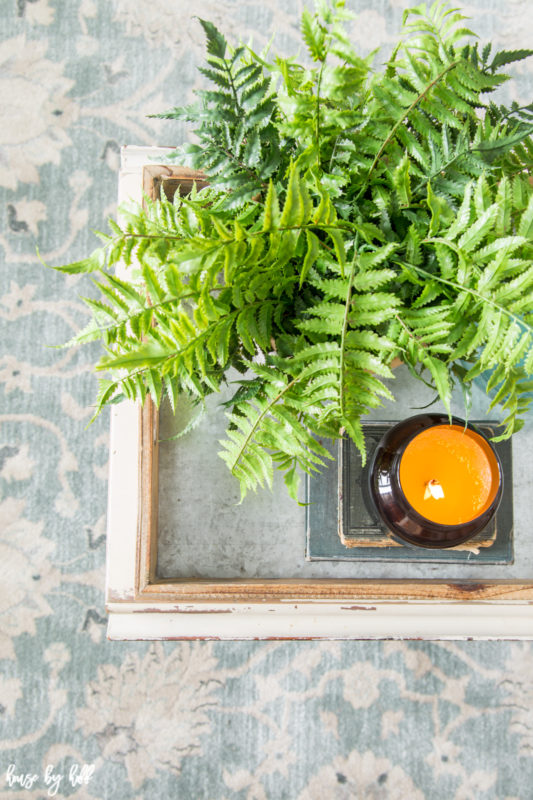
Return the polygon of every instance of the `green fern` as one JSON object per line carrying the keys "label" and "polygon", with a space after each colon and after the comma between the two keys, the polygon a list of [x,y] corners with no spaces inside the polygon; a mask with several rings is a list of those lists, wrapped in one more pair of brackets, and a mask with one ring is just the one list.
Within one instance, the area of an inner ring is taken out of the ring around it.
{"label": "green fern", "polygon": [[[361,418],[393,395],[386,384],[394,358],[401,357],[415,376],[433,387],[448,409],[454,384],[460,382],[468,398],[470,382],[485,372],[490,404],[504,407],[506,437],[520,428],[533,391],[533,191],[528,175],[533,165],[533,105],[505,107],[490,101],[490,94],[508,78],[501,69],[532,54],[527,50],[495,52],[472,42],[462,14],[440,2],[407,10],[398,44],[382,71],[372,69],[372,56],[362,59],[353,49],[344,26],[349,16],[340,0],[303,12],[301,31],[310,62],[256,54],[245,46],[231,47],[211,23],[201,20],[207,41],[206,64],[199,69],[211,88],[198,91],[198,103],[159,116],[191,122],[198,143],[177,149],[174,158],[201,171],[210,184],[204,189],[124,210],[122,227],[111,221],[111,232],[89,259],[59,268],[68,273],[94,273],[98,297],[86,299],[92,320],[69,344],[100,340],[105,351],[95,368],[102,373],[95,411],[124,398],[143,401],[149,394],[158,405],[165,394],[174,408],[182,393],[201,403],[208,394],[219,391],[231,367],[242,375],[228,407],[228,428],[221,455],[245,492],[271,484],[274,468],[283,469],[290,494],[297,498],[299,473],[318,470],[330,455],[320,440],[349,434],[365,458]],[[128,280],[114,277],[118,261],[129,267]]]}

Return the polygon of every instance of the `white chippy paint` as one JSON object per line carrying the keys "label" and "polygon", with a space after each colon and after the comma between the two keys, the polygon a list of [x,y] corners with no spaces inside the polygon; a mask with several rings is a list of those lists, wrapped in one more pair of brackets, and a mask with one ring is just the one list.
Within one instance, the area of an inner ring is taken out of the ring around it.
{"label": "white chippy paint", "polygon": [[139,494],[139,407],[130,401],[111,407],[109,478],[107,530],[106,573],[106,596],[109,600],[118,598],[133,599],[134,595],[137,540]]}
{"label": "white chippy paint", "polygon": [[[130,402],[124,402],[111,408],[107,538],[106,575],[106,597],[107,601],[119,599],[132,600],[135,593],[135,571],[136,567],[140,479],[139,468],[139,406]],[[119,204],[131,201],[142,202],[142,168],[154,157],[164,158],[167,148],[126,147],[121,150],[121,166],[118,197]],[[117,271],[124,277],[127,268],[123,266]]]}
{"label": "white chippy paint", "polygon": [[303,638],[336,639],[390,639],[419,638],[428,640],[459,639],[531,639],[533,624],[533,606],[517,605],[507,608],[481,604],[473,605],[466,611],[463,603],[418,604],[382,603],[351,611],[343,610],[341,605],[303,605],[290,608],[248,604],[246,611],[225,603],[223,608],[214,609],[211,605],[212,613],[197,605],[197,612],[177,613],[166,613],[154,603],[149,612],[129,603],[127,613],[111,613],[108,631],[108,639],[165,639],[194,638],[238,639]]}

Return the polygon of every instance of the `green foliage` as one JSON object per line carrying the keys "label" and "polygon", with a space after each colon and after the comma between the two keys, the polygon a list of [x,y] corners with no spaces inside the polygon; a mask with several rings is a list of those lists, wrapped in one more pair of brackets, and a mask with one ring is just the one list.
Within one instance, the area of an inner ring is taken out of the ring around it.
{"label": "green foliage", "polygon": [[407,10],[399,43],[382,71],[355,53],[344,29],[347,14],[342,0],[303,13],[301,31],[309,56],[308,62],[256,54],[244,45],[233,49],[211,23],[201,20],[207,39],[206,65],[199,70],[213,88],[198,91],[198,103],[161,116],[192,122],[198,143],[177,149],[175,157],[205,174],[210,186],[184,197],[145,203],[142,208],[123,210],[121,227],[114,222],[100,249],[84,261],[62,267],[63,272],[95,272],[99,299],[87,299],[92,321],[70,344],[99,340],[106,349],[96,368],[103,373],[96,408],[127,398],[143,401],[149,393],[158,405],[165,394],[174,408],[183,392],[199,402],[220,389],[231,367],[242,376],[228,408],[228,428],[221,454],[245,492],[271,483],[274,467],[284,470],[290,495],[297,497],[299,470],[314,472],[329,455],[320,440],[348,433],[365,457],[361,418],[392,395],[385,381],[393,377],[391,362],[399,356],[417,377],[433,386],[448,409],[453,385],[459,380],[468,398],[470,381],[487,370],[490,405],[501,403],[505,411],[505,437],[519,429],[533,389],[533,191],[527,175],[533,165],[533,105],[507,108],[487,99],[507,78],[500,69],[531,54],[526,50],[492,53],[490,45],[471,44],[462,14],[440,2]]}
{"label": "green foliage", "polygon": [[157,116],[167,119],[179,119],[194,123],[198,142],[181,148],[178,155],[181,163],[187,163],[209,175],[211,184],[227,190],[225,206],[229,208],[241,207],[264,189],[270,177],[286,167],[288,162],[282,155],[278,128],[276,124],[277,108],[271,87],[271,78],[264,74],[263,65],[245,47],[231,48],[212,23],[200,19],[207,41],[206,66],[199,69],[202,75],[214,85],[214,89],[197,91],[198,102],[192,106],[177,108]]}

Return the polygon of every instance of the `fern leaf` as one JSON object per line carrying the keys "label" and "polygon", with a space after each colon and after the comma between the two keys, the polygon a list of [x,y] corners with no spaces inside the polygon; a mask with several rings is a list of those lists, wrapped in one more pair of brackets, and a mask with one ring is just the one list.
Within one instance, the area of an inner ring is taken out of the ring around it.
{"label": "fern leaf", "polygon": [[481,215],[469,229],[462,235],[458,241],[458,245],[461,250],[467,253],[475,249],[475,248],[491,229],[495,221],[498,210],[497,204],[493,204],[485,211]]}
{"label": "fern leaf", "polygon": [[305,219],[305,203],[304,188],[299,176],[296,166],[292,165],[289,176],[286,196],[280,220],[280,227],[285,228],[299,227]]}
{"label": "fern leaf", "polygon": [[342,419],[343,426],[359,451],[361,456],[362,466],[365,467],[367,455],[366,445],[363,433],[360,419],[356,418],[345,418]]}
{"label": "fern leaf", "polygon": [[317,24],[317,20],[313,18],[308,10],[304,9],[301,19],[301,29],[303,37],[312,58],[316,61],[323,61],[325,57],[325,39],[324,30]]}
{"label": "fern leaf", "polygon": [[470,182],[466,187],[462,204],[454,221],[447,232],[447,238],[451,240],[455,240],[459,234],[463,233],[469,224],[471,217],[471,201],[473,186]]}
{"label": "fern leaf", "polygon": [[280,220],[280,210],[276,190],[272,181],[270,180],[267,194],[265,202],[265,206],[262,231],[270,231],[278,228]]}
{"label": "fern leaf", "polygon": [[428,355],[423,358],[423,363],[430,372],[435,383],[436,388],[450,418],[451,418],[451,384],[448,370],[445,364],[440,360]]}
{"label": "fern leaf", "polygon": [[309,271],[316,261],[320,250],[320,242],[317,236],[307,229],[306,234],[306,238],[307,248],[300,275],[299,285],[302,286],[306,279]]}
{"label": "fern leaf", "polygon": [[533,55],[533,50],[523,49],[519,49],[515,50],[498,52],[493,59],[490,68],[493,71],[514,62],[522,60],[532,55]]}
{"label": "fern leaf", "polygon": [[533,194],[531,194],[527,208],[523,212],[520,221],[518,232],[519,235],[531,239],[533,236]]}
{"label": "fern leaf", "polygon": [[209,21],[199,18],[197,18],[205,32],[207,40],[207,49],[208,53],[220,59],[224,59],[226,54],[227,44],[225,39],[215,26],[214,24]]}

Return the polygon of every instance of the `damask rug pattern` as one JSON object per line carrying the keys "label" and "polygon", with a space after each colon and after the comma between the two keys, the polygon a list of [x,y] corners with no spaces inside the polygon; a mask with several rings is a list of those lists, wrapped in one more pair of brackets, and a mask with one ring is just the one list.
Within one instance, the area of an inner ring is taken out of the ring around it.
{"label": "damask rug pattern", "polygon": [[[64,263],[87,254],[96,243],[91,229],[104,230],[106,217],[114,212],[120,144],[178,144],[187,134],[178,124],[147,119],[147,114],[189,101],[202,76],[195,70],[204,45],[195,14],[212,20],[232,38],[252,39],[259,48],[276,32],[276,46],[288,53],[296,51],[301,0],[198,0],[194,5],[178,0],[2,0],[0,7],[0,253],[2,276],[0,287],[0,643],[1,797],[41,799],[49,796],[105,799],[318,800],[353,798],[387,800],[529,800],[533,795],[533,645],[513,642],[135,643],[105,641],[104,578],[108,418],[105,414],[87,430],[96,384],[90,370],[91,351],[54,349],[87,321],[79,295],[91,291],[85,279],[67,278],[41,265]],[[533,9],[529,0],[471,0],[464,7],[483,37],[508,50],[532,45]],[[350,33],[364,51],[393,40],[406,0],[353,0],[349,5],[359,14]],[[529,103],[533,81],[531,61],[516,67],[515,99]]]}

